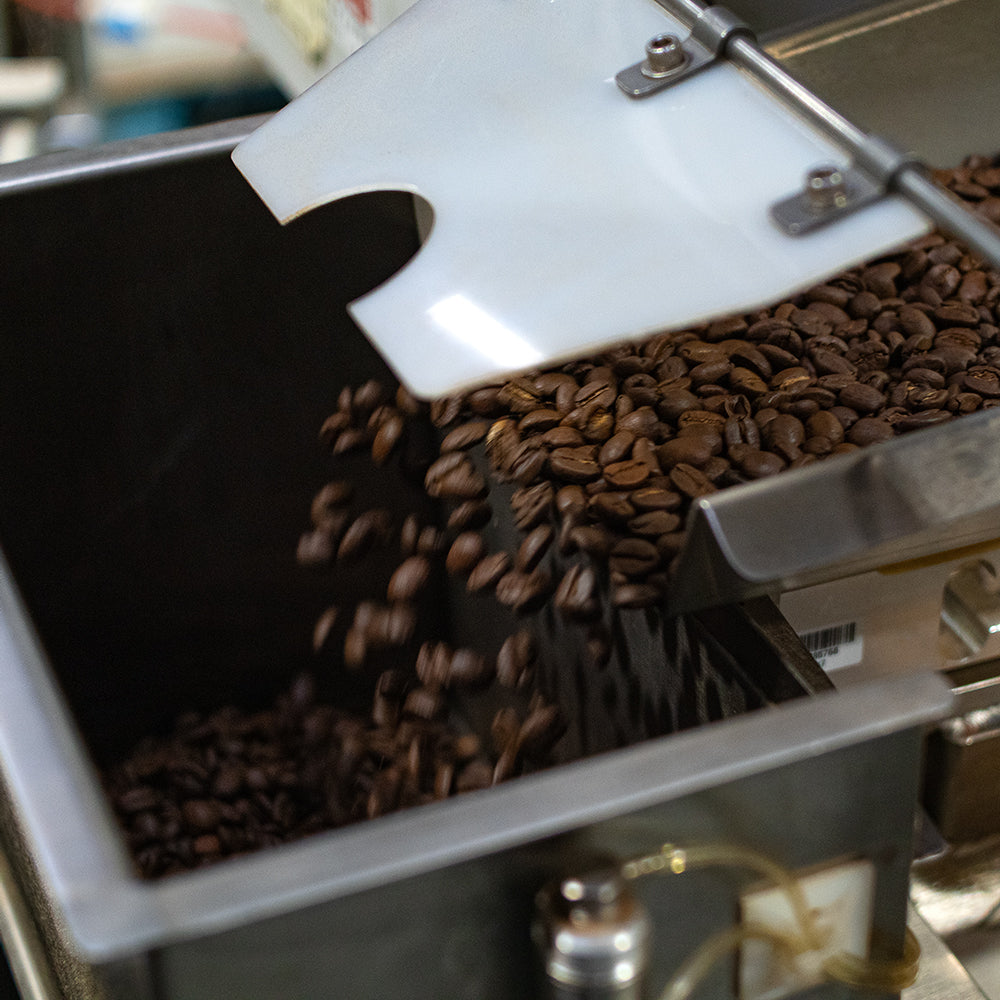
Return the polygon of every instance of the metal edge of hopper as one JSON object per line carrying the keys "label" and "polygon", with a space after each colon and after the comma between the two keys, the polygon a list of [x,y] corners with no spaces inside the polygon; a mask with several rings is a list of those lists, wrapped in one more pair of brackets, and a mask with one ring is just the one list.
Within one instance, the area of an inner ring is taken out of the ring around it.
{"label": "metal edge of hopper", "polygon": [[672,614],[777,592],[932,554],[953,547],[995,538],[1000,532],[1000,411],[985,411],[804,469],[699,498],[689,516],[689,537],[679,561],[669,605]]}

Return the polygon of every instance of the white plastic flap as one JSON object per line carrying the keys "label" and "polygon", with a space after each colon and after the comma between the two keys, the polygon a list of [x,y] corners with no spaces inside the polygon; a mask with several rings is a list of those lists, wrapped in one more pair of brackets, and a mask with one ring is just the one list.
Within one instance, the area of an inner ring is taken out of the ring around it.
{"label": "white plastic flap", "polygon": [[611,343],[761,306],[928,230],[928,220],[900,199],[890,198],[809,236],[787,238],[769,221],[769,205],[801,188],[807,171],[822,163],[847,164],[845,156],[732,65],[716,65],[649,98],[630,100],[615,84],[615,73],[642,58],[647,40],[660,32],[687,33],[652,0],[423,0],[238,146],[233,160],[282,223],[335,198],[378,189],[410,190],[426,199],[435,211],[432,233],[415,258],[390,281],[350,305],[351,313],[400,377],[418,396],[436,397],[510,373],[592,352]]}

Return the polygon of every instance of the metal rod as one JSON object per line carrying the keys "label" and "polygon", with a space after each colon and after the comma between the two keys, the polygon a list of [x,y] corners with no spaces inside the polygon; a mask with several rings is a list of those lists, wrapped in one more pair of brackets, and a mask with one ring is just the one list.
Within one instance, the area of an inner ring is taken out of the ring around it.
{"label": "metal rod", "polygon": [[[724,54],[727,59],[749,73],[789,107],[800,114],[851,155],[859,168],[868,172],[889,191],[899,194],[924,213],[941,229],[958,238],[995,267],[1000,267],[1000,230],[974,215],[961,201],[931,180],[926,165],[900,152],[880,138],[867,134],[820,99],[792,76],[753,40],[745,35],[736,34],[726,40]],[[661,6],[690,25],[704,14],[706,8],[696,0],[656,0]]]}

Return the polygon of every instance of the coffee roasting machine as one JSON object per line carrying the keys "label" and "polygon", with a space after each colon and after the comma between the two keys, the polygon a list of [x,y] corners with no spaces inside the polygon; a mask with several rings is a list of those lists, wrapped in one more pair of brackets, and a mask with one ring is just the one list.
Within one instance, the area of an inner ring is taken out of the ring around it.
{"label": "coffee roasting machine", "polygon": [[[238,121],[2,167],[0,397],[0,935],[22,995],[31,1000],[308,1000],[312,998],[705,998],[982,997],[908,907],[914,856],[939,856],[1000,833],[996,761],[1000,611],[1000,453],[993,409],[884,443],[840,460],[726,490],[695,505],[670,607],[618,616],[615,652],[598,677],[573,651],[551,678],[569,712],[567,737],[585,756],[499,785],[153,880],[138,877],[99,776],[108,763],[182,713],[263,704],[312,661],[310,639],[326,586],[289,558],[309,498],[328,472],[314,440],[341,387],[407,370],[397,347],[369,343],[346,309],[405,266],[421,244],[411,187],[357,183],[346,200],[330,201],[338,181],[323,176],[303,217],[282,228],[244,178],[248,153],[303,117],[298,101],[274,118]],[[1000,51],[993,0],[748,3],[719,18],[719,50],[763,51],[848,121],[935,166],[1000,147]],[[909,167],[895,159],[892,184],[999,267],[993,230],[964,222]],[[646,59],[663,58],[701,13],[692,3],[639,5],[639,27],[673,17]],[[649,39],[602,10],[607,44],[629,69]],[[901,241],[929,227],[925,216],[898,200],[874,208]],[[490,630],[453,590],[440,595],[458,639]],[[813,282],[862,257],[866,208],[853,220],[861,234],[843,258],[798,279]],[[287,192],[328,165],[304,154],[283,181]],[[478,5],[519,27],[532,3]],[[441,102],[459,102],[470,81],[440,74]],[[402,514],[414,499],[403,485],[384,500]],[[571,63],[591,39],[564,38]],[[420,3],[397,23],[402,32],[422,18]],[[544,285],[577,280],[571,263]],[[871,256],[892,248],[876,234]]]}

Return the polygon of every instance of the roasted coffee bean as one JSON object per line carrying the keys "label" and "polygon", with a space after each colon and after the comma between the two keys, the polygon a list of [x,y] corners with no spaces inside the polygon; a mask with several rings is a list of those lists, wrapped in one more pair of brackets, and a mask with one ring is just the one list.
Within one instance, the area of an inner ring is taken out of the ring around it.
{"label": "roasted coffee bean", "polygon": [[871,414],[876,412],[884,406],[886,402],[885,395],[872,386],[857,382],[853,382],[841,389],[838,398],[839,403],[852,409],[861,414]]}
{"label": "roasted coffee bean", "polygon": [[348,412],[338,411],[326,418],[321,427],[319,433],[319,437],[322,444],[331,449],[335,446],[341,434],[351,426],[351,418]]}
{"label": "roasted coffee bean", "polygon": [[337,558],[341,560],[350,560],[357,559],[366,554],[375,545],[387,541],[391,520],[388,510],[373,509],[361,513],[345,530],[337,550]]}
{"label": "roasted coffee bean", "polygon": [[555,592],[553,602],[562,615],[577,621],[591,621],[600,614],[597,572],[592,565],[575,563],[567,569]]}
{"label": "roasted coffee bean", "polygon": [[588,510],[592,516],[601,521],[612,524],[623,524],[635,516],[636,512],[630,501],[630,494],[623,491],[606,491],[593,496],[588,503]]}
{"label": "roasted coffee bean", "polygon": [[695,432],[699,433],[710,432],[721,435],[724,429],[726,418],[722,414],[703,409],[691,409],[682,413],[676,421],[679,431]]}
{"label": "roasted coffee bean", "polygon": [[469,500],[461,503],[450,512],[447,521],[447,527],[449,531],[460,532],[467,530],[477,530],[484,527],[490,522],[493,513],[492,508],[488,502],[481,500]]}
{"label": "roasted coffee bean", "polygon": [[430,721],[442,717],[448,707],[442,694],[427,688],[420,687],[410,691],[407,695],[403,704],[403,714]]}
{"label": "roasted coffee bean", "polygon": [[655,538],[666,533],[675,531],[681,526],[681,519],[677,514],[663,510],[644,512],[629,520],[627,524],[628,530],[639,537],[648,538]]}
{"label": "roasted coffee bean", "polygon": [[496,672],[499,683],[508,688],[523,688],[532,680],[538,654],[537,643],[534,634],[527,630],[520,630],[507,638],[502,645],[497,657]]}
{"label": "roasted coffee bean", "polygon": [[520,544],[516,555],[514,564],[517,569],[524,572],[530,572],[536,568],[549,550],[554,534],[552,527],[546,523],[533,528]]}
{"label": "roasted coffee bean", "polygon": [[943,409],[929,409],[924,411],[903,416],[894,422],[895,429],[900,431],[907,432],[944,423],[952,419],[953,414]]}
{"label": "roasted coffee bean", "polygon": [[786,461],[776,453],[763,451],[750,445],[735,445],[730,452],[730,457],[744,475],[751,480],[761,479],[775,474],[783,470],[786,466]]}
{"label": "roasted coffee bean", "polygon": [[535,482],[543,474],[548,462],[548,454],[545,448],[535,443],[534,439],[529,439],[518,445],[509,456],[505,471],[506,477],[513,481],[526,486]]}
{"label": "roasted coffee bean", "polygon": [[661,511],[676,511],[682,506],[682,498],[679,493],[660,485],[646,485],[629,493],[629,501],[637,512]]}
{"label": "roasted coffee bean", "polygon": [[571,529],[569,533],[569,540],[572,549],[597,557],[604,557],[608,555],[617,538],[605,528],[597,525],[580,525]]}
{"label": "roasted coffee bean", "polygon": [[523,434],[540,434],[559,426],[563,418],[563,414],[556,409],[542,407],[528,412],[521,419],[518,426],[519,431]]}
{"label": "roasted coffee bean", "polygon": [[649,478],[651,471],[649,465],[636,459],[631,459],[610,464],[604,468],[603,473],[604,478],[614,489],[632,490],[643,484]]}
{"label": "roasted coffee bean", "polygon": [[628,577],[641,576],[654,570],[659,565],[660,555],[654,543],[638,538],[624,538],[615,543],[611,550],[609,561],[610,568],[623,574]]}
{"label": "roasted coffee bean", "polygon": [[491,427],[490,422],[481,420],[467,422],[451,430],[443,439],[440,446],[441,453],[446,453],[465,450],[484,440]]}
{"label": "roasted coffee bean", "polygon": [[588,501],[586,493],[579,485],[572,484],[561,487],[555,494],[555,501],[556,510],[563,519],[571,518],[576,515],[582,515],[586,510]]}
{"label": "roasted coffee bean", "polygon": [[447,679],[447,686],[458,686],[467,688],[485,686],[490,682],[495,674],[495,664],[474,650],[467,648],[457,648],[451,658]]}
{"label": "roasted coffee bean", "polygon": [[409,514],[403,521],[400,531],[400,550],[403,556],[407,557],[416,554],[421,528],[420,519],[414,514]]}
{"label": "roasted coffee bean", "polygon": [[576,428],[562,424],[543,433],[539,439],[540,444],[549,449],[578,447],[586,444],[586,440],[581,432]]}
{"label": "roasted coffee bean", "polygon": [[522,414],[538,407],[541,397],[532,381],[526,378],[519,378],[504,384],[499,390],[497,398],[499,403],[514,413]]}
{"label": "roasted coffee bean", "polygon": [[660,603],[662,599],[662,595],[658,587],[645,583],[621,583],[613,587],[611,599],[613,606],[620,609],[630,609],[635,610],[653,607]]}
{"label": "roasted coffee bean", "polygon": [[454,575],[468,575],[486,554],[486,544],[479,532],[469,531],[464,531],[456,537],[448,551],[445,564],[448,572]]}
{"label": "roasted coffee bean", "polygon": [[465,583],[469,592],[476,592],[495,588],[499,580],[510,571],[512,564],[511,557],[505,552],[499,551],[483,557],[471,571]]}
{"label": "roasted coffee bean", "polygon": [[371,435],[366,429],[360,428],[348,427],[337,436],[331,447],[333,455],[340,456],[367,448],[371,440]]}
{"label": "roasted coffee bean", "polygon": [[403,601],[411,601],[416,598],[426,585],[430,577],[431,569],[430,562],[425,556],[415,555],[403,561],[390,578],[387,589],[387,597],[390,602]]}
{"label": "roasted coffee bean", "polygon": [[877,417],[863,417],[853,424],[847,432],[847,441],[860,446],[866,446],[888,440],[894,436],[893,426],[887,420]]}
{"label": "roasted coffee bean", "polygon": [[576,448],[560,448],[553,450],[549,456],[548,463],[551,473],[559,479],[574,483],[584,483],[595,479],[601,475],[602,470],[597,458],[597,453],[590,445]]}
{"label": "roasted coffee bean", "polygon": [[328,483],[318,491],[312,502],[310,510],[311,520],[316,528],[325,530],[332,534],[338,533],[344,522],[345,512],[353,496],[353,485],[339,480]]}
{"label": "roasted coffee bean", "polygon": [[379,426],[372,442],[372,458],[376,465],[383,465],[396,449],[405,432],[405,420],[400,414],[392,414]]}
{"label": "roasted coffee bean", "polygon": [[544,482],[515,490],[512,495],[510,505],[516,527],[523,531],[528,531],[547,519],[555,502],[555,490],[551,483]]}
{"label": "roasted coffee bean", "polygon": [[325,648],[339,617],[339,607],[331,606],[324,611],[317,620],[313,632],[313,648],[315,652],[319,652]]}
{"label": "roasted coffee bean", "polygon": [[115,805],[124,813],[131,814],[155,809],[160,804],[160,797],[155,789],[148,786],[136,785],[116,798]]}
{"label": "roasted coffee bean", "polygon": [[445,534],[432,525],[427,525],[420,530],[417,540],[416,553],[426,556],[434,556],[439,554],[445,549],[446,541]]}
{"label": "roasted coffee bean", "polygon": [[600,465],[605,467],[610,464],[619,462],[629,456],[636,439],[635,433],[627,430],[620,430],[605,442],[598,453],[598,461]]}
{"label": "roasted coffee bean", "polygon": [[678,464],[685,464],[697,467],[705,465],[713,455],[713,447],[712,438],[706,435],[692,435],[675,438],[657,447],[657,457],[663,469],[668,471]]}
{"label": "roasted coffee bean", "polygon": [[504,575],[497,583],[495,590],[498,601],[519,613],[529,613],[539,610],[548,599],[552,591],[552,580],[550,575],[542,570],[537,569],[530,573],[513,570]]}
{"label": "roasted coffee bean", "polygon": [[[440,641],[426,641],[420,647],[415,664],[415,671],[422,684],[429,689],[436,689],[446,685],[450,675],[453,652],[451,648],[447,643]],[[400,691],[398,696],[402,697],[403,691]]]}
{"label": "roasted coffee bean", "polygon": [[823,438],[829,441],[832,447],[842,442],[844,438],[844,429],[838,418],[828,411],[820,411],[809,418],[806,423],[806,432],[810,438]]}
{"label": "roasted coffee bean", "polygon": [[556,705],[542,705],[532,710],[519,729],[517,742],[520,752],[529,759],[543,759],[552,749],[565,732],[567,727],[560,708]]}
{"label": "roasted coffee bean", "polygon": [[336,540],[328,531],[318,529],[301,534],[296,553],[296,559],[299,565],[310,567],[323,567],[331,565],[336,556]]}
{"label": "roasted coffee bean", "polygon": [[676,423],[682,414],[691,410],[696,410],[700,408],[701,402],[697,396],[685,388],[668,388],[664,389],[661,387],[660,399],[656,407],[658,414],[665,420]]}
{"label": "roasted coffee bean", "polygon": [[718,489],[703,472],[691,464],[685,463],[679,463],[670,470],[670,480],[679,493],[693,499],[713,493]]}
{"label": "roasted coffee bean", "polygon": [[470,461],[464,454],[457,452],[444,453],[430,465],[425,475],[425,487],[430,495],[435,495],[436,484],[445,476],[459,468],[468,469],[472,468]]}

